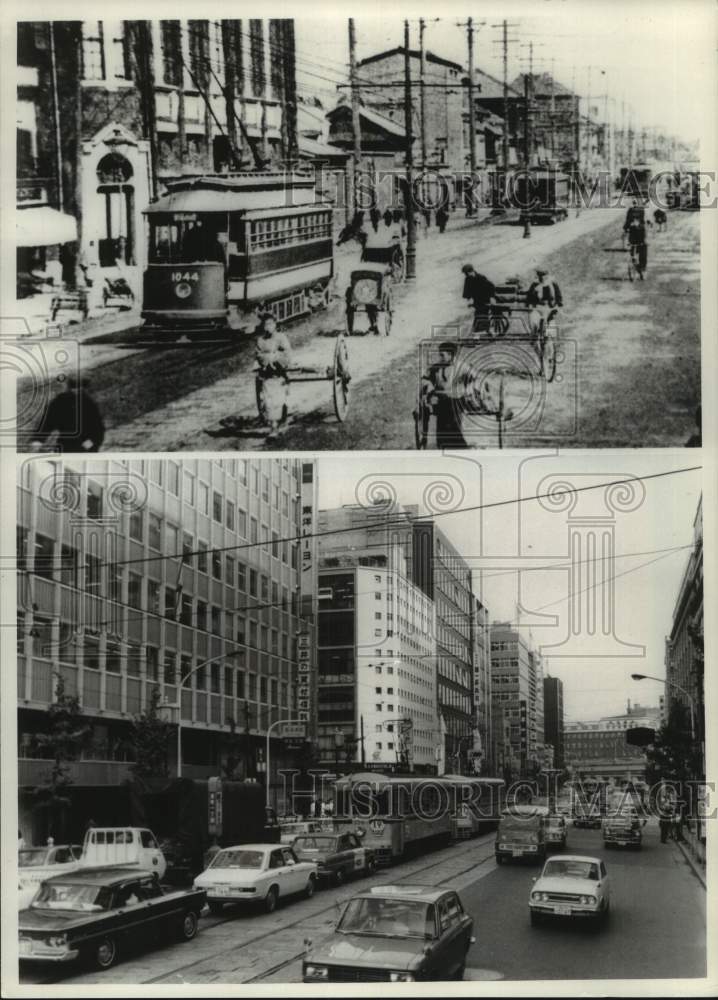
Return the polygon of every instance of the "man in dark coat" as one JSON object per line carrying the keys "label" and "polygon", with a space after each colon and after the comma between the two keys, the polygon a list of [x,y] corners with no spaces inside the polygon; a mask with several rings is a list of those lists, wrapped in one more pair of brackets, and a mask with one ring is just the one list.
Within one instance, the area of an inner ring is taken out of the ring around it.
{"label": "man in dark coat", "polygon": [[493,283],[485,276],[476,272],[471,264],[465,264],[462,268],[465,278],[463,292],[463,298],[471,300],[475,311],[474,332],[484,332],[489,330],[490,308],[495,302],[496,289]]}
{"label": "man in dark coat", "polygon": [[105,429],[99,408],[89,392],[87,381],[77,376],[70,376],[66,380],[65,387],[50,403],[38,428],[34,434],[32,444],[34,450],[39,450],[43,444],[53,433],[57,433],[57,446],[61,452],[97,452],[101,446],[104,439]]}

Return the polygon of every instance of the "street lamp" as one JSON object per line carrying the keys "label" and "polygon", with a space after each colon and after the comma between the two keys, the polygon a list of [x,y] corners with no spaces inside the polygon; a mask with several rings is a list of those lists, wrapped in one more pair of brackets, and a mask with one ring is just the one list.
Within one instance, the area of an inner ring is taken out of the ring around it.
{"label": "street lamp", "polygon": [[664,678],[664,679],[649,675],[634,673],[630,677],[636,681],[647,679],[652,680],[669,685],[682,693],[687,699],[689,703],[691,727],[691,740],[695,742],[695,721],[694,717],[695,701],[693,697],[686,689],[674,682]]}
{"label": "street lamp", "polygon": [[177,778],[182,777],[182,746],[181,737],[182,729],[181,700],[182,688],[184,684],[195,672],[209,664],[225,658],[239,655],[239,650],[225,652],[202,661],[191,669],[180,678],[178,685],[178,699],[176,703],[163,702],[162,707],[170,709],[177,709],[178,714],[177,719],[178,723],[177,728]]}

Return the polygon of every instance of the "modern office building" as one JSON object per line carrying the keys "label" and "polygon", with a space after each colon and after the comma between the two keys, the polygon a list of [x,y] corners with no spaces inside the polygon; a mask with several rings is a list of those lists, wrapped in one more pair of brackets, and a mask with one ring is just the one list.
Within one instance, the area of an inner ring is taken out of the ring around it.
{"label": "modern office building", "polygon": [[435,773],[438,724],[435,675],[434,603],[408,578],[406,563],[400,551],[380,556],[375,549],[341,549],[341,535],[321,550],[318,599],[318,723],[321,760],[343,770],[353,763],[357,768]]}
{"label": "modern office building", "polygon": [[465,769],[474,746],[475,715],[473,705],[473,650],[471,632],[471,573],[467,563],[431,519],[420,517],[418,506],[381,503],[367,506],[352,505],[320,513],[320,531],[341,530],[341,542],[330,539],[326,544],[319,538],[319,552],[326,567],[326,557],[332,556],[326,545],[341,544],[347,550],[362,551],[364,558],[384,560],[422,592],[435,608],[435,646],[425,652],[413,651],[432,665],[436,682],[436,700],[439,717],[436,752],[440,769],[450,771]]}
{"label": "modern office building", "polygon": [[[240,732],[244,739],[239,775],[262,777],[264,734],[276,720],[294,718],[298,635],[311,634],[311,602],[302,601],[300,570],[305,546],[312,553],[313,538],[300,545],[302,463],[287,459],[135,460],[43,456],[24,461],[19,470],[17,548],[18,588],[18,741],[20,789],[32,789],[48,769],[35,737],[46,729],[48,708],[54,702],[57,674],[63,677],[66,693],[78,696],[84,717],[92,726],[92,742],[70,768],[76,785],[114,786],[127,776],[135,753],[129,737],[131,719],[149,706],[152,690],[158,688],[172,722],[177,723],[177,700],[181,696],[182,776],[199,778],[219,774],[229,738]],[[169,740],[167,763],[169,775],[177,773],[176,740]],[[287,763],[278,743],[273,760]]]}
{"label": "modern office building", "polygon": [[544,721],[543,696],[543,672],[540,654],[530,644],[520,630],[508,623],[494,622],[491,629],[492,718],[497,741],[498,767],[507,778],[533,776],[543,767]]}
{"label": "modern office building", "polygon": [[473,675],[474,687],[473,692],[476,726],[481,747],[481,773],[493,776],[495,763],[495,752],[492,719],[491,648],[491,628],[488,610],[474,594],[472,598],[473,612],[471,626],[473,658]]}
{"label": "modern office building", "polygon": [[564,725],[563,684],[559,678],[548,676],[543,679],[544,713],[544,735],[545,743],[552,748],[553,756],[553,766],[557,768],[564,768]]}

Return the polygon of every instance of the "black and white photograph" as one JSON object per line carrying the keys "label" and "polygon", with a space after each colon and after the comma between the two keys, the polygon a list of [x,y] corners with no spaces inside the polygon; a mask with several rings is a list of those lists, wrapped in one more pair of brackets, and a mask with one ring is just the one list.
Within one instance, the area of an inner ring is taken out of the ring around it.
{"label": "black and white photograph", "polygon": [[453,457],[386,459],[114,459],[39,456],[20,460],[18,492],[18,653],[17,690],[20,983],[31,985],[311,984],[380,982],[703,978],[707,971],[705,872],[707,819],[703,634],[703,541],[700,469],[680,464],[681,454],[603,459],[509,453],[482,461]]}
{"label": "black and white photograph", "polygon": [[472,996],[718,996],[716,724],[718,631],[704,604],[716,607],[718,287],[718,8],[708,0],[486,0],[485,4],[335,0],[236,5],[171,2],[23,3],[0,14],[0,298],[0,701],[1,995],[16,998],[334,996]]}
{"label": "black and white photograph", "polygon": [[17,123],[16,300],[10,309],[11,360],[18,373],[18,448],[25,451],[70,444],[88,451],[344,450],[525,447],[678,447],[701,441],[701,213],[716,197],[715,179],[702,169],[700,139],[707,110],[701,86],[715,55],[706,45],[713,26],[706,4],[537,2],[512,19],[496,4],[474,17],[352,17],[225,20],[27,20],[17,24]]}

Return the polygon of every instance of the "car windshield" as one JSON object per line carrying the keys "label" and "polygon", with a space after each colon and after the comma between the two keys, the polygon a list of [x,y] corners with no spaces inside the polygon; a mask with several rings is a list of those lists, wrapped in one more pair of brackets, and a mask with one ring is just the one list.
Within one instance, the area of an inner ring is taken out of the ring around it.
{"label": "car windshield", "polygon": [[24,849],[19,851],[18,856],[18,867],[40,867],[49,864],[49,857],[50,851],[46,848],[40,848],[38,849]]}
{"label": "car windshield", "polygon": [[331,851],[336,848],[336,840],[330,837],[314,836],[303,836],[297,838],[294,842],[293,846],[295,850],[312,850]]}
{"label": "car windshield", "polygon": [[347,906],[337,927],[338,933],[386,937],[427,939],[435,936],[433,905],[417,900],[406,900],[363,897],[351,900]]}
{"label": "car windshield", "polygon": [[212,861],[209,867],[215,869],[219,868],[224,869],[261,869],[265,854],[261,851],[234,849],[229,849],[219,852]]}
{"label": "car windshield", "polygon": [[83,912],[94,912],[109,908],[111,894],[108,888],[95,886],[69,883],[44,883],[30,906],[34,909],[56,909]]}
{"label": "car windshield", "polygon": [[562,860],[550,860],[545,866],[543,873],[543,877],[558,877],[575,878],[595,880],[599,879],[598,866],[596,863],[584,861],[575,861],[560,859]]}

